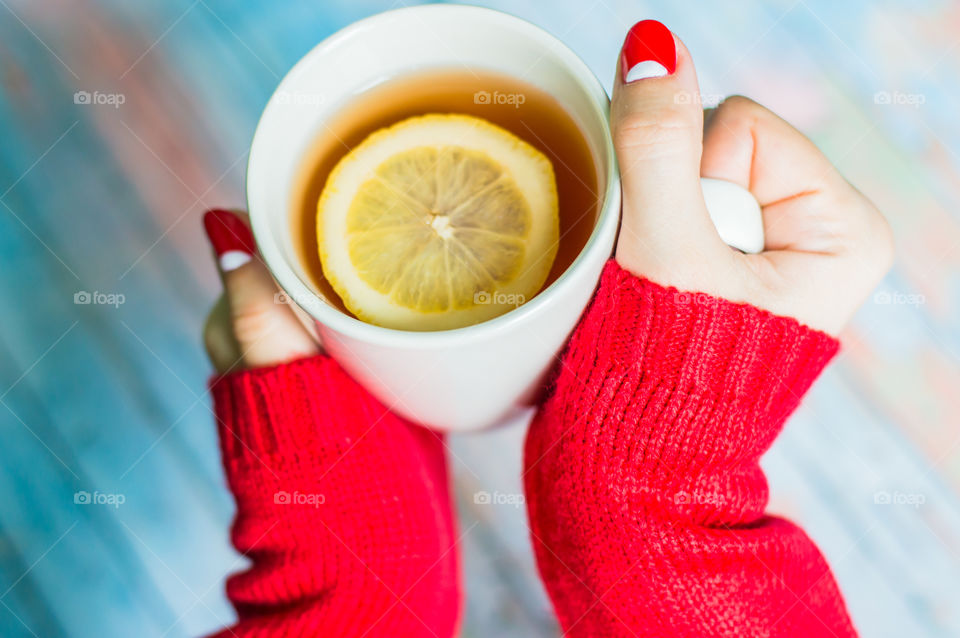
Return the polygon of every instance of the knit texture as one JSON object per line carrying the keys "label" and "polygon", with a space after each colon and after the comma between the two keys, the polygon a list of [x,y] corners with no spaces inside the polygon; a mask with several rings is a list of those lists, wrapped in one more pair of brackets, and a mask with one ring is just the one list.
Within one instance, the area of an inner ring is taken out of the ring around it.
{"label": "knit texture", "polygon": [[227,479],[238,506],[231,537],[236,549],[253,561],[250,568],[229,578],[226,591],[238,614],[239,623],[217,635],[246,638],[287,637],[451,637],[457,629],[460,605],[458,556],[442,439],[436,433],[411,425],[390,412],[345,373],[332,359],[320,356],[274,367],[234,373],[211,382]]}
{"label": "knit texture", "polygon": [[810,385],[837,351],[838,343],[829,336],[757,308],[696,293],[685,293],[634,277],[611,261],[604,270],[599,290],[566,349],[548,397],[531,426],[525,448],[525,487],[537,564],[567,637],[855,636],[835,580],[821,554],[801,529],[784,519],[763,515],[768,499],[767,483],[758,463]]}

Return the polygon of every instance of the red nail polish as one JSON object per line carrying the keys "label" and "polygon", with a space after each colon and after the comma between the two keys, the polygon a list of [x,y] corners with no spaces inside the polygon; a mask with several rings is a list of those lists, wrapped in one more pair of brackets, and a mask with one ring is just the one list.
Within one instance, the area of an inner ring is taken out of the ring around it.
{"label": "red nail polish", "polygon": [[677,63],[676,44],[672,32],[661,23],[655,20],[645,20],[635,24],[629,31],[626,37],[621,55],[622,78],[625,83],[647,78],[667,76],[674,73]]}
{"label": "red nail polish", "polygon": [[204,214],[203,223],[207,235],[217,256],[221,269],[225,272],[238,268],[251,260],[255,250],[255,244],[253,236],[247,225],[232,212],[221,209],[211,209]]}

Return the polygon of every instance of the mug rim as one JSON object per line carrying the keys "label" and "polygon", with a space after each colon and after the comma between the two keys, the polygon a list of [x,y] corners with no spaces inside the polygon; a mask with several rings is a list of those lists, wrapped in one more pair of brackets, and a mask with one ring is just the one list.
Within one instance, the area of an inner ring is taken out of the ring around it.
{"label": "mug rim", "polygon": [[429,331],[402,330],[374,325],[348,315],[333,307],[305,284],[284,258],[268,221],[255,214],[250,204],[253,199],[251,175],[260,163],[256,151],[258,139],[275,98],[289,78],[293,77],[314,58],[321,56],[347,38],[400,14],[447,13],[465,13],[482,14],[487,18],[509,23],[553,44],[554,49],[587,95],[591,106],[605,123],[609,121],[609,98],[599,79],[579,56],[558,38],[533,23],[509,13],[484,7],[454,4],[432,4],[398,8],[375,14],[354,22],[326,37],[300,58],[282,78],[272,93],[256,124],[247,164],[246,179],[246,198],[253,234],[266,266],[283,291],[294,294],[294,303],[301,306],[318,324],[358,341],[402,347],[440,347],[467,339],[494,335],[536,313],[555,298],[558,289],[568,284],[577,270],[602,247],[602,238],[615,231],[619,221],[620,178],[618,164],[609,127],[603,127],[601,152],[608,168],[606,186],[595,225],[584,246],[566,269],[549,285],[527,302],[501,315],[476,324],[453,329]]}

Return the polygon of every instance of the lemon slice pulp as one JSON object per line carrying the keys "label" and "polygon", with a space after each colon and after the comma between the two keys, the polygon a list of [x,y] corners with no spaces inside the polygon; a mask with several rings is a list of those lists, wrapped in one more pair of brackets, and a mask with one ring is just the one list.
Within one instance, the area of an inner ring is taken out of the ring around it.
{"label": "lemon slice pulp", "polygon": [[558,239],[558,201],[553,167],[545,155],[511,133],[480,118],[453,114],[415,116],[375,132],[340,160],[329,176],[318,203],[317,227],[319,252],[324,275],[353,314],[369,323],[403,330],[441,330],[467,326],[498,316],[531,299],[543,287],[556,255]]}

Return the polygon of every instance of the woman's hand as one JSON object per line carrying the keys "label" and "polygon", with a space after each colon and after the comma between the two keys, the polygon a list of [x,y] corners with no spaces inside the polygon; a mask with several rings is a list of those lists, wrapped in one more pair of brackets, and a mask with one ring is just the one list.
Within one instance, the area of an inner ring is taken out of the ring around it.
{"label": "woman's hand", "polygon": [[232,370],[274,365],[318,353],[319,346],[282,297],[268,270],[257,255],[252,235],[243,214],[215,208],[204,215],[204,227],[213,247],[218,268],[224,284],[224,292],[211,311],[204,326],[204,340],[209,357],[218,373],[222,374]]}
{"label": "woman's hand", "polygon": [[[730,97],[715,109],[701,111],[696,71],[686,46],[659,22],[647,21],[636,24],[628,35],[614,89],[611,111],[611,125],[623,181],[623,218],[615,257],[622,267],[657,283],[749,303],[836,335],[888,269],[893,257],[892,235],[885,220],[871,202],[849,184],[806,137],[770,111],[745,97]],[[749,189],[761,204],[766,243],[762,254],[744,255],[724,245],[709,218],[699,184],[700,176],[729,180]]]}
{"label": "woman's hand", "polygon": [[[204,222],[226,290],[207,320],[204,335],[208,353],[220,376],[210,383],[227,481],[238,505],[230,540],[251,565],[227,580],[227,594],[237,611],[238,623],[216,635],[225,638],[284,636],[448,637],[455,635],[460,607],[458,543],[442,436],[401,419],[359,385],[331,358],[316,355],[321,348],[284,298],[256,253],[252,236],[243,216],[223,209],[207,212]],[[241,374],[223,374],[250,368]]]}
{"label": "woman's hand", "polygon": [[[524,483],[536,559],[565,636],[656,637],[856,635],[835,580],[821,554],[800,527],[766,512],[769,485],[759,463],[808,389],[837,350],[836,335],[885,270],[891,258],[890,233],[874,207],[842,179],[807,139],[768,111],[744,98],[732,98],[710,113],[705,134],[693,66],[688,52],[663,25],[648,20],[634,26],[627,37],[612,105],[612,127],[623,180],[623,219],[614,263],[605,268],[597,294],[568,343],[548,395],[530,427],[526,441]],[[724,245],[711,221],[700,188],[700,175],[737,182],[751,191],[762,204],[767,250],[746,256]],[[665,286],[714,295],[680,295]]]}

